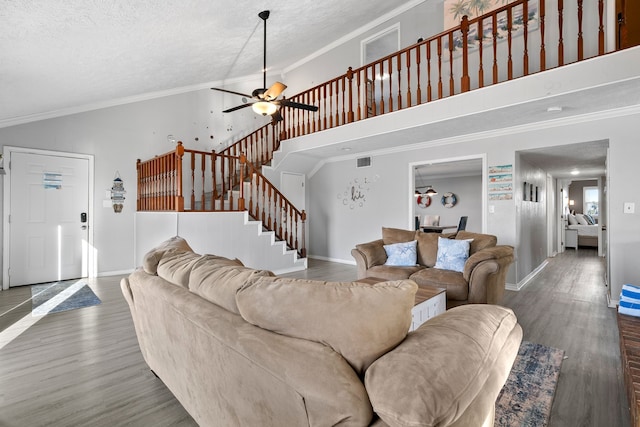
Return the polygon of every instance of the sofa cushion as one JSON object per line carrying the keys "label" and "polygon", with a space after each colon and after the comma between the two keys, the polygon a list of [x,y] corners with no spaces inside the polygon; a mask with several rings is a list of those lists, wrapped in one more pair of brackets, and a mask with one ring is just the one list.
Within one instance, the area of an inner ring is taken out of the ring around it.
{"label": "sofa cushion", "polygon": [[267,330],[293,337],[322,343],[330,347],[344,357],[357,373],[362,374],[373,361],[396,346],[404,339],[411,324],[411,312],[414,302],[417,286],[414,282],[406,280],[380,283],[371,285],[354,282],[329,282],[282,278],[257,278],[240,289],[236,295],[237,305],[242,316],[246,321]]}
{"label": "sofa cushion", "polygon": [[495,247],[497,243],[497,237],[493,235],[477,233],[470,232],[463,230],[457,233],[455,239],[460,240],[464,240],[473,239],[470,243],[470,247],[469,254],[471,255],[485,248],[491,247]]}
{"label": "sofa cushion", "polygon": [[426,268],[411,275],[410,279],[416,282],[420,286],[426,285],[438,287],[446,289],[446,296],[448,300],[466,301],[468,298],[469,290],[469,286],[462,273],[449,270],[444,270],[432,268]]}
{"label": "sofa cushion", "polygon": [[[502,376],[506,379],[521,336],[521,329],[512,310],[503,307],[488,305],[468,305],[455,308],[431,319],[415,331],[409,334],[402,345],[381,357],[370,366],[365,375],[365,385],[374,410],[386,424],[396,426],[425,426],[450,425],[460,418],[480,395],[486,392],[485,382],[490,381],[493,370],[496,366],[501,366]],[[495,400],[500,388],[495,386],[495,395],[489,396],[488,401]],[[479,419],[484,419],[488,414],[479,414]],[[487,404],[478,410],[488,411]],[[442,350],[435,352],[435,348]]]}
{"label": "sofa cushion", "polygon": [[469,257],[470,240],[465,240],[449,239],[440,237],[438,240],[438,246],[437,259],[434,268],[439,269],[450,270],[459,272],[463,272],[466,261]]}
{"label": "sofa cushion", "polygon": [[236,301],[236,291],[251,280],[257,277],[269,277],[274,276],[272,272],[265,270],[257,270],[245,267],[237,260],[232,260],[211,255],[207,255],[193,265],[188,283],[188,288],[194,293],[209,301],[234,313],[240,314]]}
{"label": "sofa cushion", "polygon": [[397,266],[415,266],[417,261],[417,240],[411,240],[413,241],[393,244],[383,246],[387,255],[387,259],[384,265]]}
{"label": "sofa cushion", "polygon": [[186,241],[186,240],[178,236],[174,236],[152,249],[144,256],[142,266],[145,272],[156,276],[158,264],[166,251],[172,250],[186,252],[193,252],[193,251]]}
{"label": "sofa cushion", "polygon": [[189,286],[189,277],[191,269],[196,261],[201,258],[201,255],[191,252],[187,252],[180,250],[173,249],[165,252],[159,262],[157,268],[157,275],[166,280],[176,285],[186,288]]}
{"label": "sofa cushion", "polygon": [[418,253],[418,264],[433,268],[436,262],[438,246],[438,241],[439,233],[426,233],[419,230],[416,234]]}
{"label": "sofa cushion", "polygon": [[416,231],[393,228],[382,227],[382,239],[385,245],[413,241],[411,240],[415,240],[416,235]]}
{"label": "sofa cushion", "polygon": [[378,265],[383,265],[386,261],[387,257],[386,252],[384,249],[384,244],[382,239],[380,239],[375,241],[362,244],[357,244],[356,249],[360,251],[364,256],[368,263],[367,268]]}
{"label": "sofa cushion", "polygon": [[397,280],[408,279],[411,275],[426,268],[420,265],[410,266],[398,266],[378,265],[371,267],[367,270],[367,277],[372,277],[389,280]]}

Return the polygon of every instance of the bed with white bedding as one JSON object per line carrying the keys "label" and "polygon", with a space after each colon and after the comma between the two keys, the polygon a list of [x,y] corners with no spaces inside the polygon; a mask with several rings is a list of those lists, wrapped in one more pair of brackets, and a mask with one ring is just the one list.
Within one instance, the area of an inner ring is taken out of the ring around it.
{"label": "bed with white bedding", "polygon": [[594,247],[598,248],[598,235],[599,225],[583,225],[578,224],[574,225],[568,225],[568,229],[578,230],[578,246]]}

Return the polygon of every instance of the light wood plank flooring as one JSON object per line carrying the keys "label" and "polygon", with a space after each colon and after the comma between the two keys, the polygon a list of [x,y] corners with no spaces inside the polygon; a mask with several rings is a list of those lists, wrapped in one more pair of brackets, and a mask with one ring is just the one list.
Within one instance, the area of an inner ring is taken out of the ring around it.
{"label": "light wood plank flooring", "polygon": [[[120,291],[118,276],[90,280],[90,285],[102,301],[100,305],[31,319],[30,291],[27,286],[0,292],[0,427],[50,426],[192,426],[196,424],[159,380],[150,373],[139,351],[128,307]],[[520,292],[507,292],[504,304],[514,309],[524,330],[524,339],[563,349],[566,353],[555,398],[550,425],[555,427],[618,426],[625,427],[630,425],[621,374],[615,311],[606,307],[602,261],[589,249],[571,250],[548,261],[549,265]],[[355,266],[309,259],[310,267],[307,271],[289,274],[285,276],[338,281],[356,279]],[[35,321],[27,330],[23,324]]]}

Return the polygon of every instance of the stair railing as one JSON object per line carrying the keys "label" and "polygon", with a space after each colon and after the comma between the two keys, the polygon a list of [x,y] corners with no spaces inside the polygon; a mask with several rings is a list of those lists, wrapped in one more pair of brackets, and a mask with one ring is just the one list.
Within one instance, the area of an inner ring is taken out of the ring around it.
{"label": "stair railing", "polygon": [[236,156],[186,149],[179,141],[175,150],[146,161],[137,160],[138,182],[137,211],[213,212],[226,211],[247,211],[252,218],[260,220],[266,229],[274,232],[277,238],[286,242],[289,248],[296,250],[301,257],[306,257],[305,227],[306,213],[297,209],[269,180],[260,173],[260,165],[255,165],[243,152]]}

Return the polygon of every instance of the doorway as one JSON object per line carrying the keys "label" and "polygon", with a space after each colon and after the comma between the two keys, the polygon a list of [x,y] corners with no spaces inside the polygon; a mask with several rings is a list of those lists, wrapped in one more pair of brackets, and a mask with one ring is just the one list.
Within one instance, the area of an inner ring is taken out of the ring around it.
{"label": "doorway", "polygon": [[616,0],[616,18],[617,22],[616,41],[616,45],[617,49],[623,49],[635,46],[640,44],[640,3],[636,0]]}
{"label": "doorway", "polygon": [[4,146],[4,157],[8,163],[7,174],[4,181],[4,193],[3,272],[3,289],[16,286],[73,279],[92,275],[93,255],[92,211],[93,201],[93,156]]}

